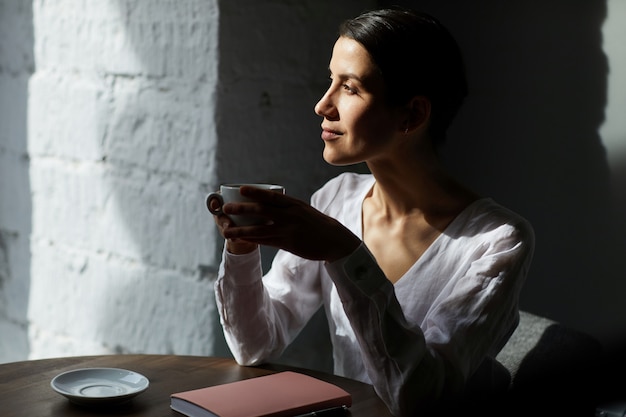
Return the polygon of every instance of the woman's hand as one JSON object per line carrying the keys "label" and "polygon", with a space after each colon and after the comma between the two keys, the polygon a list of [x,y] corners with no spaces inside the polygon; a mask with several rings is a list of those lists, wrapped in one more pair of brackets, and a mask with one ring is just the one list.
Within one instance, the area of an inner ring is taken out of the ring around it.
{"label": "woman's hand", "polygon": [[[235,226],[231,219],[224,214],[213,215],[214,219],[220,233],[226,240],[226,247],[227,251],[233,254],[243,254],[250,253],[259,246],[255,243],[247,242],[225,237],[225,230]],[[219,207],[219,202],[215,199],[210,202],[212,210],[217,210]]]}
{"label": "woman's hand", "polygon": [[[222,235],[227,239],[227,249],[233,253],[246,253],[256,248],[258,244],[281,248],[309,260],[323,260],[331,262],[348,255],[359,246],[361,240],[336,220],[320,212],[305,202],[286,195],[243,185],[240,189],[241,194],[255,202],[228,203],[223,206],[224,215],[215,216]],[[264,218],[268,221],[261,225],[237,227],[228,219],[227,215],[251,215]]]}

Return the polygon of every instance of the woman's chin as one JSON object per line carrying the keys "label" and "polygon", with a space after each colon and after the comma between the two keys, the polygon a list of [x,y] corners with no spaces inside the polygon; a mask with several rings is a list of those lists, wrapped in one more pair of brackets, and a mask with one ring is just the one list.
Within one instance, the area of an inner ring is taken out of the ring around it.
{"label": "woman's chin", "polygon": [[354,165],[359,163],[362,161],[357,161],[347,160],[349,159],[328,158],[324,157],[324,159],[329,165],[341,167],[342,166]]}
{"label": "woman's chin", "polygon": [[337,154],[333,152],[328,152],[325,150],[323,154],[323,159],[329,164],[335,166],[342,166],[346,164],[342,162],[342,158],[339,158]]}

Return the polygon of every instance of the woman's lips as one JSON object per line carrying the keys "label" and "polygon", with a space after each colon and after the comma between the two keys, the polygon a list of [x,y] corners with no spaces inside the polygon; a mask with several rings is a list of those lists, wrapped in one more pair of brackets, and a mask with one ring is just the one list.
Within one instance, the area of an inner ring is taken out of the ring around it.
{"label": "woman's lips", "polygon": [[343,134],[339,132],[327,129],[323,129],[321,134],[321,138],[324,140],[334,140],[338,138]]}

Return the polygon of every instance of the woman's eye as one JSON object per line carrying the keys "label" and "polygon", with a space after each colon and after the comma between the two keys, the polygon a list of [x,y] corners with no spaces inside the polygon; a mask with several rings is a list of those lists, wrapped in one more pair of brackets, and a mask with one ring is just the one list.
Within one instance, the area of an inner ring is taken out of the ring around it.
{"label": "woman's eye", "polygon": [[[343,83],[342,85],[341,83],[341,88],[345,90],[347,93],[352,94],[357,94],[358,92],[358,90],[356,88],[352,87],[348,84],[347,83]],[[328,80],[329,84],[331,84],[332,85],[335,80],[333,77],[334,76],[329,76]]]}
{"label": "woman's eye", "polygon": [[356,94],[357,92],[357,90],[356,89],[351,87],[347,84],[343,84],[342,86],[344,90],[351,94]]}

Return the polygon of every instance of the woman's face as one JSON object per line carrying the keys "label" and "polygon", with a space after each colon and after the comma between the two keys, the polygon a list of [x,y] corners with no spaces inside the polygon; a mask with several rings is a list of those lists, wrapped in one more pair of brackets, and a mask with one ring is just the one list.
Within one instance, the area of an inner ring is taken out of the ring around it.
{"label": "woman's face", "polygon": [[332,165],[342,165],[353,164],[384,156],[393,137],[402,132],[402,121],[400,111],[387,105],[385,98],[385,87],[382,77],[378,72],[367,51],[360,43],[350,38],[340,37],[335,44],[329,67],[331,83],[325,94],[315,106],[315,112],[323,117],[321,137],[325,143],[323,158]]}

